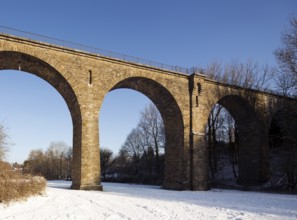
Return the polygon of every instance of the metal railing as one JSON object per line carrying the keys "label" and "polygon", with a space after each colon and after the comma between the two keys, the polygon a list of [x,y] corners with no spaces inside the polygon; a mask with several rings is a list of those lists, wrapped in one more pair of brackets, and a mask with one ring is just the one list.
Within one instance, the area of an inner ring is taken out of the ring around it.
{"label": "metal railing", "polygon": [[154,61],[144,59],[137,57],[127,55],[114,52],[93,47],[81,44],[63,40],[38,34],[33,33],[15,29],[10,27],[0,26],[0,35],[11,35],[24,38],[30,40],[38,41],[42,43],[46,43],[58,46],[69,49],[79,50],[80,51],[98,55],[114,59],[117,59],[122,61],[134,63],[151,67],[183,74],[189,74],[193,73],[194,69],[185,68],[177,66],[169,65],[161,63]]}
{"label": "metal railing", "polygon": [[[200,73],[202,69],[196,68],[185,68],[178,66],[169,65],[137,57],[114,52],[93,47],[81,44],[63,40],[56,38],[46,36],[29,32],[24,31],[8,27],[2,26],[0,24],[0,35],[8,36],[12,35],[12,36],[25,38],[25,39],[37,41],[41,43],[47,43],[54,46],[58,46],[62,47],[66,49],[72,49],[97,55],[105,57],[133,63],[160,69],[182,74],[186,74],[188,75],[194,73]],[[262,89],[250,87],[249,89],[279,96],[284,96],[280,92],[266,88],[262,88]],[[286,95],[292,98],[297,98],[295,95]],[[237,84],[236,86],[244,88],[246,87]],[[223,82],[219,80],[217,81],[225,84],[229,84]]]}

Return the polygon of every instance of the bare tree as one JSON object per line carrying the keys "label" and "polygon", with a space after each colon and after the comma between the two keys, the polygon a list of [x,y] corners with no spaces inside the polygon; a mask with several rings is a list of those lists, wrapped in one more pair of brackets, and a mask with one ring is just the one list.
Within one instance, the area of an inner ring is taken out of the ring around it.
{"label": "bare tree", "polygon": [[[125,142],[122,146],[120,150],[120,155],[115,158],[115,163],[113,167],[117,166],[116,163],[126,163],[125,167],[128,169],[121,169],[122,171],[129,170],[132,164],[133,170],[132,176],[136,177],[136,181],[147,183],[161,183],[163,174],[162,171],[164,167],[164,156],[165,134],[163,122],[159,112],[153,104],[149,104],[140,114],[141,114],[140,120],[136,128],[134,128],[128,136]],[[130,176],[129,172],[125,172]]]}
{"label": "bare tree", "polygon": [[148,151],[153,150],[153,155],[155,158],[155,170],[159,175],[160,173],[160,153],[164,153],[165,137],[164,126],[163,121],[159,112],[155,105],[152,103],[145,107],[144,111],[141,112],[141,116],[140,121],[138,125],[142,133],[145,140],[147,149],[145,152],[149,155],[150,155]]}
{"label": "bare tree", "polygon": [[290,29],[285,32],[282,36],[282,47],[275,51],[275,55],[278,61],[279,67],[279,74],[276,83],[276,88],[281,91],[283,96],[296,96],[297,90],[297,17],[291,19],[290,24]]}
{"label": "bare tree", "polygon": [[237,61],[233,61],[233,62],[224,66],[217,62],[212,63],[206,67],[203,73],[208,77],[217,81],[246,88],[258,90],[264,90],[269,89],[272,87],[276,73],[275,69],[268,66],[260,66],[257,62],[249,61],[245,63],[241,63]]}
{"label": "bare tree", "polygon": [[4,126],[5,125],[0,124],[0,161],[3,161],[5,158],[6,154],[8,151],[8,145],[7,140],[8,136],[6,132],[6,130]]}
{"label": "bare tree", "polygon": [[283,73],[288,74],[292,74],[297,75],[297,17],[293,18],[292,18],[290,22],[291,28],[285,32],[282,36],[282,40],[283,46],[275,51],[275,54],[279,62],[280,67]]}
{"label": "bare tree", "polygon": [[[233,118],[230,114],[222,105],[216,104],[212,109],[209,116],[208,120],[208,124],[206,132],[207,134],[208,149],[209,155],[209,162],[210,174],[213,180],[218,183],[219,182],[225,181],[225,178],[231,180],[230,178],[237,180],[237,167],[238,157],[236,134],[236,127],[235,122]],[[232,169],[233,174],[233,178],[227,171]]]}
{"label": "bare tree", "polygon": [[139,169],[141,158],[143,153],[142,140],[140,130],[137,128],[136,128],[131,131],[131,132],[127,137],[126,141],[125,142],[122,146],[120,150],[120,155],[122,155],[126,157],[132,162],[134,170],[134,173],[137,177],[139,174]]}
{"label": "bare tree", "polygon": [[29,154],[28,158],[24,163],[24,167],[25,171],[30,173],[34,175],[42,175],[46,176],[46,174],[48,171],[48,169],[46,165],[45,167],[46,162],[46,158],[44,153],[41,149],[37,149],[35,150],[31,150]]}
{"label": "bare tree", "polygon": [[41,149],[35,150],[31,150],[27,159],[24,164],[24,169],[28,172],[34,174],[42,175],[48,179],[71,179],[71,172],[72,152],[72,148],[67,146],[64,142],[52,142],[47,150],[44,153]]}
{"label": "bare tree", "polygon": [[106,175],[111,167],[113,159],[112,157],[113,153],[110,149],[105,148],[101,148],[100,151],[100,156],[101,172],[102,177],[103,175],[103,180],[106,180]]}
{"label": "bare tree", "polygon": [[[276,185],[286,179],[286,187],[291,190],[296,189],[297,181],[297,161],[296,157],[297,153],[297,132],[296,127],[297,119],[296,121],[297,114],[295,110],[287,106],[289,106],[287,102],[288,99],[284,98],[281,104],[283,105],[282,111],[278,112],[273,119],[271,129],[271,139],[273,144],[271,146],[271,166],[276,170],[271,170],[271,177],[278,177]],[[279,73],[276,84],[276,88],[280,91],[282,95],[296,98],[297,92],[297,17],[290,19],[290,28],[282,34],[282,47],[275,51],[275,55],[278,61],[279,67]]]}
{"label": "bare tree", "polygon": [[69,148],[66,143],[65,143],[61,141],[57,142],[52,142],[49,147],[45,153],[46,156],[48,161],[48,166],[50,170],[51,168],[52,178],[55,179],[66,179],[67,177],[67,173],[64,171],[68,169],[67,168],[66,160],[65,159]]}
{"label": "bare tree", "polygon": [[222,120],[219,120],[220,116],[220,113],[223,108],[223,106],[219,105],[217,105],[213,107],[210,113],[210,115],[208,119],[207,133],[208,145],[209,151],[208,149],[209,155],[209,162],[210,172],[213,179],[214,177],[214,176],[218,169],[217,164],[218,166],[218,156],[216,150],[217,152],[217,135],[219,127],[222,126]]}

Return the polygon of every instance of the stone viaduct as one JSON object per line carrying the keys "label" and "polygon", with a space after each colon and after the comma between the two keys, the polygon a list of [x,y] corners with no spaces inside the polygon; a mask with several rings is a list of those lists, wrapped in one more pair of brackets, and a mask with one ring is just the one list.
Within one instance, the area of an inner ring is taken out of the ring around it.
{"label": "stone viaduct", "polygon": [[205,190],[209,189],[208,153],[205,138],[205,133],[208,116],[213,106],[218,103],[228,109],[238,125],[240,150],[239,181],[243,184],[253,185],[267,178],[269,165],[268,160],[268,136],[270,123],[273,116],[281,107],[282,97],[276,95],[219,83],[211,80],[200,74],[185,74],[141,64],[135,63],[87,52],[4,34],[0,34],[0,70],[20,70],[37,76],[43,79],[53,86],[61,95],[67,104],[72,118],[73,128],[73,177],[72,188],[102,190],[100,177],[99,132],[98,124],[100,108],[106,94],[114,89],[127,88],[138,91],[147,96],[157,107],[164,121],[166,141],[165,154],[165,177],[163,185],[164,189],[185,190]]}

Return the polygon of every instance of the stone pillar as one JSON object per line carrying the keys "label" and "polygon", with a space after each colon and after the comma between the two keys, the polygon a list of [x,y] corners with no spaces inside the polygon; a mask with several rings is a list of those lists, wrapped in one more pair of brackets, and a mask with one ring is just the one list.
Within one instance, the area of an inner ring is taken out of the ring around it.
{"label": "stone pillar", "polygon": [[209,180],[208,155],[207,150],[207,146],[205,142],[205,137],[204,133],[200,132],[196,132],[198,133],[192,133],[191,137],[192,141],[191,146],[192,150],[191,151],[192,155],[191,156],[192,163],[191,168],[191,184],[190,186],[191,190],[208,190],[210,189]]}
{"label": "stone pillar", "polygon": [[73,161],[73,169],[72,174],[73,180],[72,189],[93,190],[102,190],[100,174],[100,155],[99,144],[98,121],[98,114],[97,110],[92,103],[86,103],[81,104],[81,123],[74,122],[74,132]]}
{"label": "stone pillar", "polygon": [[268,140],[267,134],[265,131],[263,123],[255,120],[251,120],[250,123],[247,123],[243,126],[239,126],[239,162],[238,166],[239,170],[239,174],[238,183],[242,185],[258,185],[267,179],[267,170],[265,158],[266,157],[263,152],[263,148],[267,147],[266,143]]}
{"label": "stone pillar", "polygon": [[208,155],[206,142],[205,137],[205,130],[204,125],[207,120],[207,115],[203,114],[204,107],[200,99],[202,98],[203,94],[203,77],[199,75],[194,74],[190,76],[189,84],[190,92],[190,139],[190,190],[210,190],[209,181]]}
{"label": "stone pillar", "polygon": [[166,150],[165,148],[166,153],[165,158],[166,156],[165,162],[164,179],[163,186],[161,186],[165,189],[174,190],[183,190],[183,181],[181,177],[182,170],[182,162],[181,164],[182,158],[182,152],[181,145],[180,147],[177,141],[177,144],[174,144],[174,141],[168,140],[166,137]]}

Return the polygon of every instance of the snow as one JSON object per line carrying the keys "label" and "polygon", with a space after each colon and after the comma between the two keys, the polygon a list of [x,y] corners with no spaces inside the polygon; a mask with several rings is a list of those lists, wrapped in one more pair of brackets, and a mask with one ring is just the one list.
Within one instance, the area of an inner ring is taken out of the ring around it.
{"label": "snow", "polygon": [[160,189],[160,187],[129,184],[107,183],[103,183],[104,191],[85,191],[69,190],[71,182],[61,181],[48,181],[48,185],[44,195],[29,198],[27,201],[17,202],[6,205],[0,204],[0,219],[20,219],[24,220],[43,219],[58,220],[65,219],[104,219],[108,220],[117,219],[147,219],[151,220],[156,219],[168,219],[172,220],[177,219],[253,219],[297,219],[297,195],[275,194],[230,190],[213,189],[209,191],[172,191]]}

